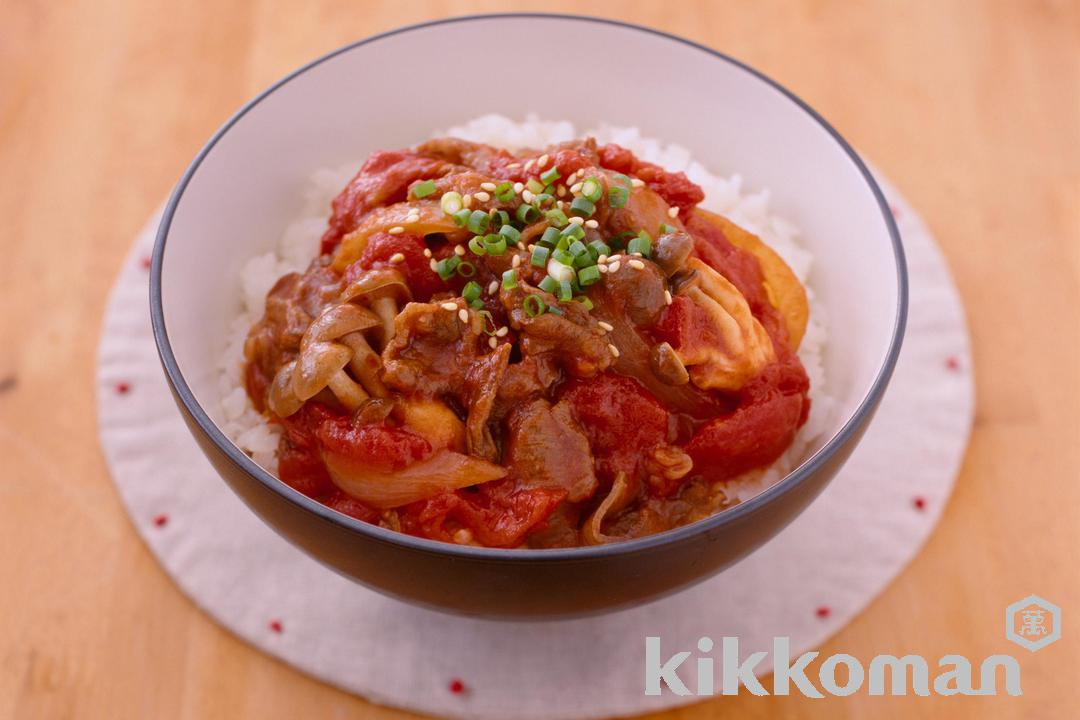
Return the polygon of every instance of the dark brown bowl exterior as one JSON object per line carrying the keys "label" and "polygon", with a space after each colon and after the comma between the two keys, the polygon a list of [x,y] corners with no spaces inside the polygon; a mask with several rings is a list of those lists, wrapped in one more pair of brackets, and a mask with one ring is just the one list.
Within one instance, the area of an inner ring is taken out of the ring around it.
{"label": "dark brown bowl exterior", "polygon": [[495,618],[554,618],[584,615],[634,605],[694,584],[730,566],[773,537],[806,508],[836,474],[858,442],[876,407],[864,414],[862,424],[810,474],[765,502],[750,501],[723,513],[726,522],[703,522],[640,540],[594,548],[524,551],[465,548],[412,538],[368,526],[379,533],[357,531],[352,525],[358,522],[329,510],[318,512],[310,509],[310,501],[276,480],[272,487],[235,462],[203,428],[174,390],[174,398],[191,432],[218,473],[255,513],[281,535],[325,565],[359,583],[399,599],[461,614]]}
{"label": "dark brown bowl exterior", "polygon": [[[615,24],[685,43],[747,70],[789,97],[827,130],[855,163],[876,199],[891,238],[897,267],[898,298],[889,350],[871,388],[855,412],[821,450],[785,478],[752,499],[696,523],[648,537],[602,546],[545,550],[508,550],[470,547],[441,543],[397,533],[342,515],[293,490],[254,463],[221,432],[196,399],[176,361],[166,330],[161,290],[163,258],[173,214],[192,175],[216,143],[244,113],[291,78],[351,47],[412,28],[403,28],[338,50],[293,73],[254,99],[219,130],[193,162],[178,185],[165,210],[153,254],[150,283],[151,319],[162,364],[177,404],[193,436],[218,473],[259,517],[285,538],[323,564],[365,586],[403,600],[455,613],[496,618],[553,618],[584,615],[645,602],[707,578],[738,561],[777,534],[821,492],[851,454],[875,412],[895,366],[904,333],[907,305],[907,276],[901,240],[885,198],[861,159],[834,129],[801,100],[769,78],[725,55],[665,33],[613,21],[585,17],[555,16],[585,22]],[[473,16],[429,23],[463,22],[491,16]]]}

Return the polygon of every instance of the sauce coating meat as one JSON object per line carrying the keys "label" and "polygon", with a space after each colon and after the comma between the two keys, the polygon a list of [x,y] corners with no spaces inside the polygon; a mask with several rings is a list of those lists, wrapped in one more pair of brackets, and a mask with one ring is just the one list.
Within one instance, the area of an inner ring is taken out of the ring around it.
{"label": "sauce coating meat", "polygon": [[796,353],[807,319],[806,293],[782,260],[754,235],[698,207],[705,194],[685,176],[639,160],[627,149],[586,139],[519,153],[449,138],[371,156],[335,201],[319,254],[305,272],[282,276],[268,294],[264,316],[250,329],[245,347],[245,387],[256,408],[281,427],[277,473],[287,485],[351,517],[429,539],[495,547],[558,547],[611,542],[655,533],[704,517],[726,505],[725,482],[778,460],[807,418],[809,381]]}

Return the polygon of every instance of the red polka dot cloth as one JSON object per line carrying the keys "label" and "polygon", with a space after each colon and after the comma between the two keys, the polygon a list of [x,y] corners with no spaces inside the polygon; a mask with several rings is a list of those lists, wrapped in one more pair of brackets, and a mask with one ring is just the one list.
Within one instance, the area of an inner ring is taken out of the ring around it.
{"label": "red polka dot cloth", "polygon": [[[643,689],[645,635],[660,635],[665,656],[696,646],[699,637],[739,636],[741,657],[771,648],[774,636],[789,636],[791,657],[816,647],[851,621],[915,556],[934,527],[947,500],[966,447],[973,415],[972,365],[963,310],[944,260],[925,227],[901,196],[884,185],[905,240],[911,287],[908,332],[892,384],[865,438],[841,473],[812,506],[772,541],[727,572],[682,592],[638,608],[586,619],[538,623],[511,623],[459,618],[403,604],[353,584],[316,563],[264,526],[215,474],[190,437],[170,397],[157,358],[149,324],[146,258],[151,247],[156,217],[139,238],[120,275],[107,311],[99,354],[98,397],[101,440],[115,482],[137,530],[182,592],[224,627],[264,651],[317,678],[380,703],[435,716],[507,720],[552,720],[633,715],[694,701],[670,693],[648,698]],[[757,670],[772,671],[765,661]]]}

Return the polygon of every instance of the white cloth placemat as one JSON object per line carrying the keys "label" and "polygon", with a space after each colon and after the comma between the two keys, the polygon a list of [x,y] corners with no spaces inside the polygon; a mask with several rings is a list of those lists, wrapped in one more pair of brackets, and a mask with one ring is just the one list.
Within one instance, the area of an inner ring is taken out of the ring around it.
{"label": "white cloth placemat", "polygon": [[110,298],[99,351],[98,398],[100,436],[111,472],[136,529],[183,592],[222,625],[264,651],[317,678],[380,703],[440,716],[506,720],[551,720],[636,714],[693,701],[667,692],[658,698],[644,696],[644,636],[660,634],[665,658],[679,649],[693,650],[699,637],[740,636],[740,656],[770,648],[773,636],[790,636],[792,657],[818,645],[849,622],[893,579],[918,551],[936,523],[952,488],[969,436],[973,412],[971,358],[962,306],[941,254],[921,220],[896,192],[883,182],[901,229],[909,262],[911,299],[907,335],[892,384],[870,429],[841,473],[810,508],[770,543],[733,568],[686,591],[634,609],[589,619],[536,623],[511,623],[460,618],[406,605],[356,585],[318,564],[264,526],[216,475],[191,438],[171,398],[158,361],[150,327],[147,292],[149,256],[158,219],[153,218],[137,239]]}

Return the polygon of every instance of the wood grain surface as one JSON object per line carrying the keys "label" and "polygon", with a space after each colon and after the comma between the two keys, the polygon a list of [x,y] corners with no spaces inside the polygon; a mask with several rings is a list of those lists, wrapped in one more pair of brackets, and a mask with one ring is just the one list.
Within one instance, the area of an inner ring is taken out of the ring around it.
{"label": "wood grain surface", "polygon": [[[947,254],[970,315],[978,400],[975,434],[954,495],[926,549],[871,607],[821,649],[868,658],[879,652],[1022,656],[1024,697],[950,698],[717,698],[656,719],[914,717],[1075,718],[1080,704],[1080,528],[1080,72],[1080,4],[1074,2],[707,2],[575,2],[513,3],[458,1],[277,3],[268,1],[154,3],[135,0],[1,1],[0,10],[0,494],[0,718],[406,718],[310,679],[247,646],[209,620],[174,587],[136,536],[123,511],[98,448],[94,415],[94,360],[105,297],[133,237],[211,132],[247,99],[293,67],[344,43],[394,26],[450,15],[513,9],[592,12],[662,28],[731,53],[778,79],[818,109],[895,183],[923,214]],[[1033,655],[1003,640],[1003,608],[1032,592],[1053,600],[1065,610],[1064,639]]]}

